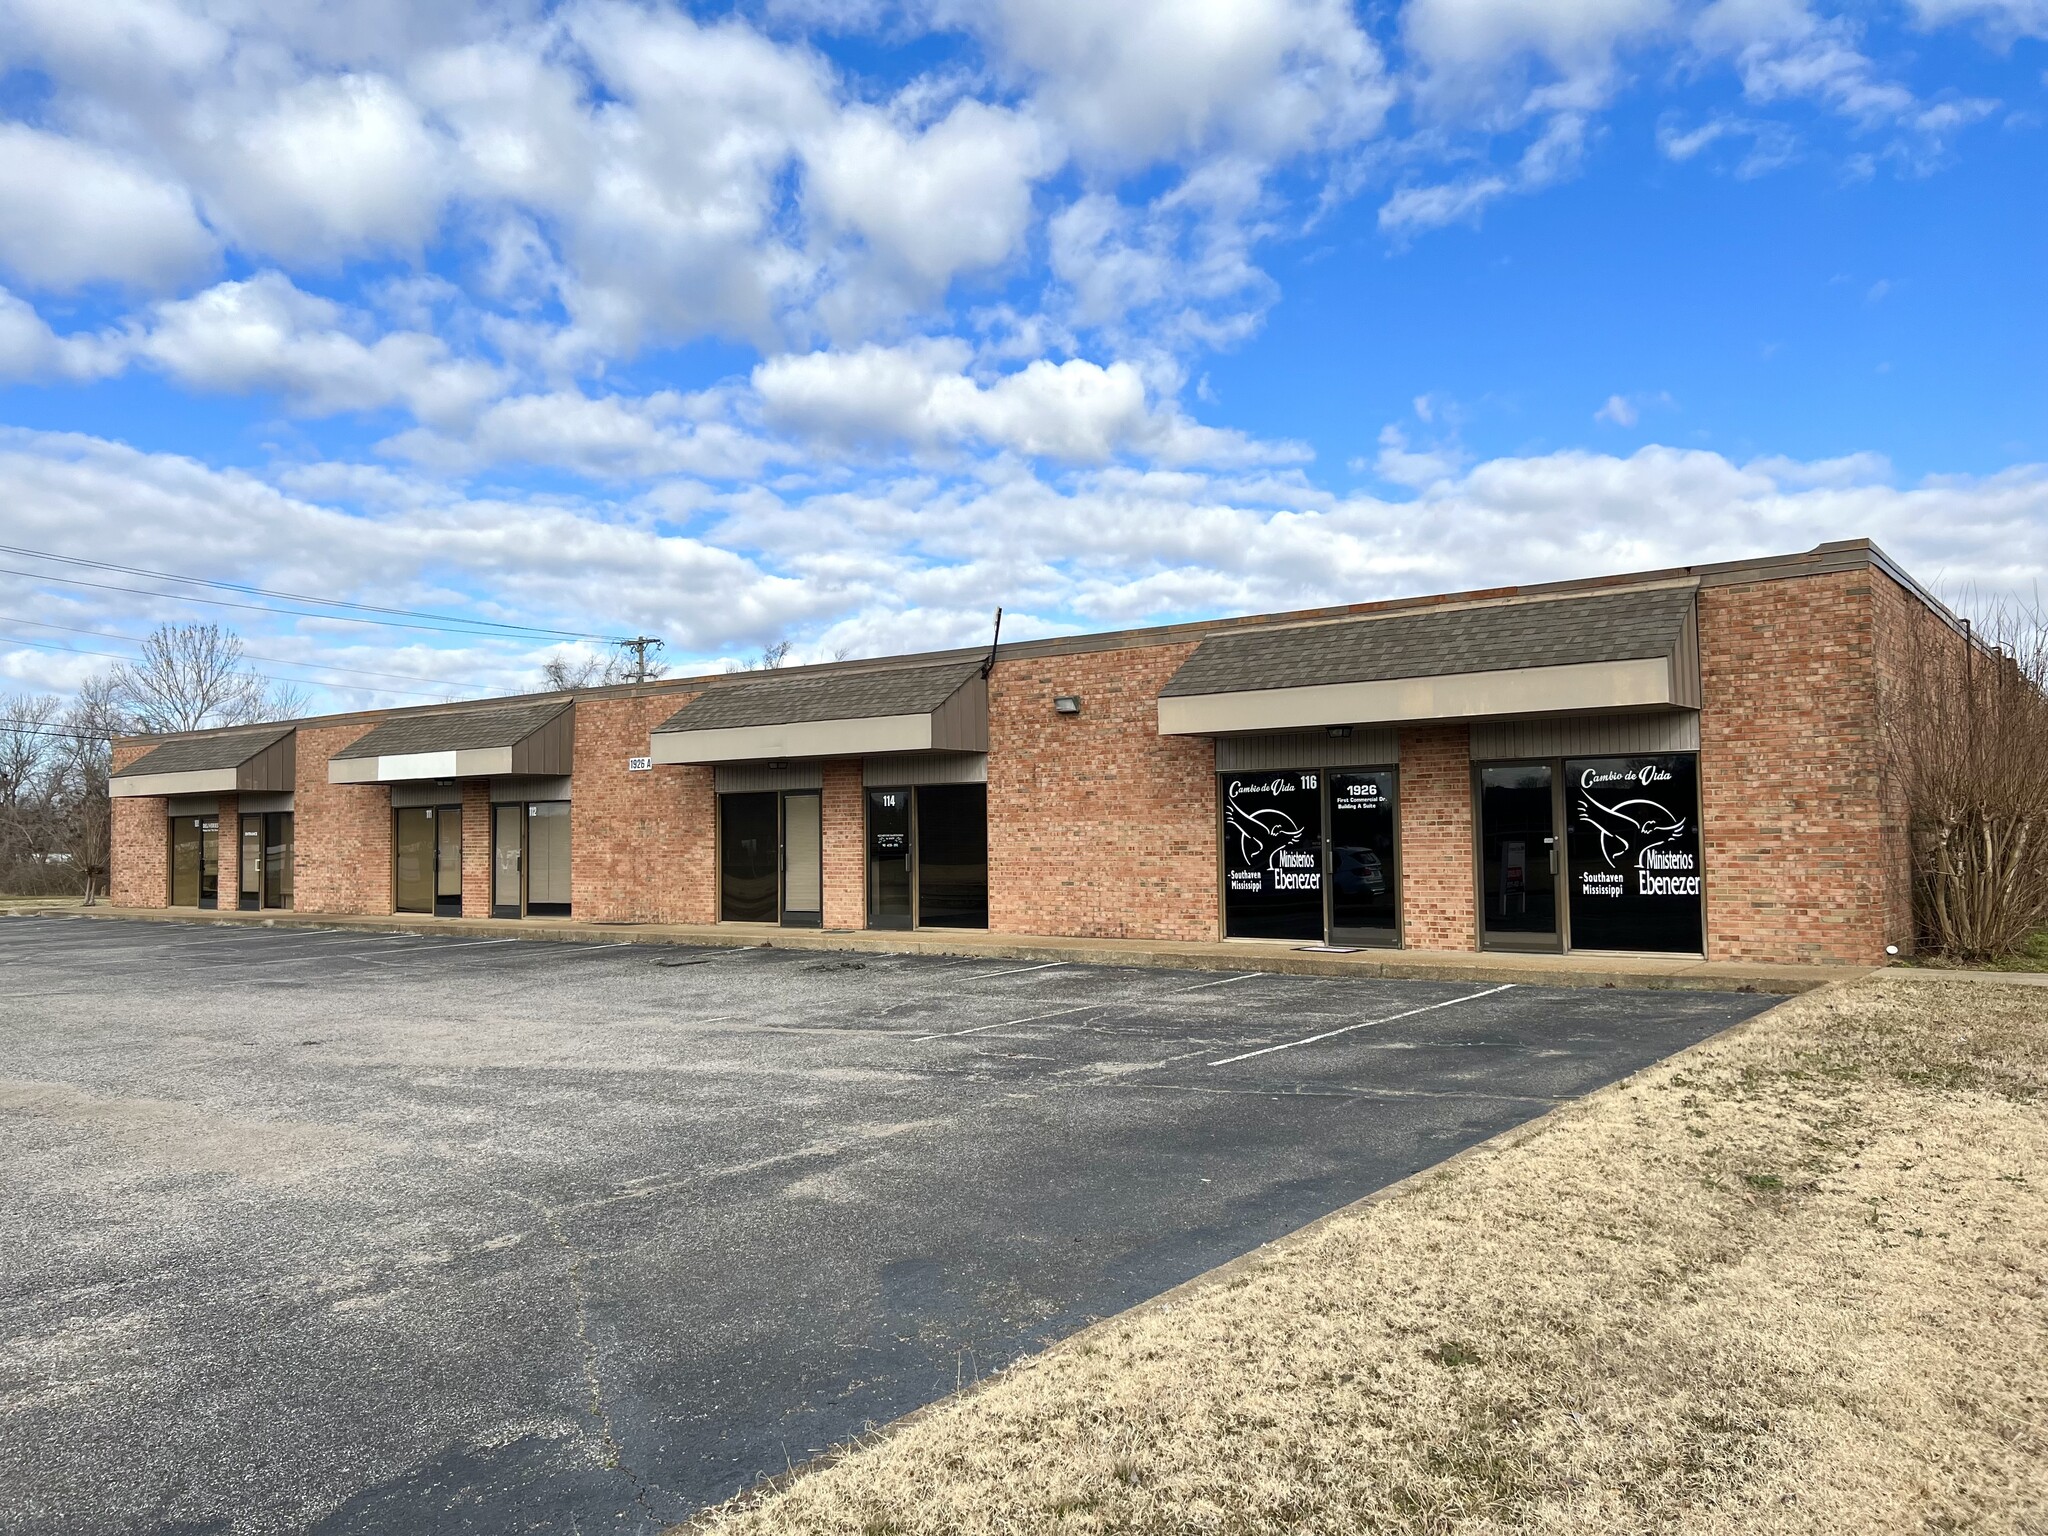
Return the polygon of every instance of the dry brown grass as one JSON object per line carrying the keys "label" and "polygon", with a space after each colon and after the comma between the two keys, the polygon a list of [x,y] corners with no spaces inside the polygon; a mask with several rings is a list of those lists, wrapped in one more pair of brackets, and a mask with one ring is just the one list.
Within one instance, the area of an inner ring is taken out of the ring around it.
{"label": "dry brown grass", "polygon": [[1083,1334],[757,1503],[714,1516],[719,1535],[976,1533],[1981,1532],[2048,1532],[2048,992],[1891,976],[1808,995],[1405,1191],[1277,1245],[1237,1276]]}

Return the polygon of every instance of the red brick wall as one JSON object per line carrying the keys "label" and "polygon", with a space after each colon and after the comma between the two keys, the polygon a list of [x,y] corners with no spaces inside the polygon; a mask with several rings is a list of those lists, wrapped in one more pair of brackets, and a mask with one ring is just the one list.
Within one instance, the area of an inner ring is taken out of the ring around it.
{"label": "red brick wall", "polygon": [[1411,727],[1400,731],[1398,800],[1403,941],[1407,948],[1467,951],[1477,949],[1473,811],[1469,727]]}
{"label": "red brick wall", "polygon": [[330,756],[372,730],[376,721],[358,721],[332,727],[302,726],[297,732],[295,798],[295,909],[302,912],[385,916],[393,911],[393,822],[388,785],[337,785],[327,782]]}
{"label": "red brick wall", "polygon": [[[114,798],[111,802],[109,900],[116,906],[159,908],[169,905],[168,803],[161,797]],[[112,769],[119,770],[140,758],[151,746],[115,744],[112,755]]]}
{"label": "red brick wall", "polygon": [[[1214,748],[1207,738],[1165,738],[1158,735],[1156,696],[1194,646],[1181,644],[1003,662],[990,678],[990,928],[999,932],[1208,940],[1219,936]],[[1081,696],[1079,716],[1058,716],[1052,702],[1059,693]]]}
{"label": "red brick wall", "polygon": [[218,831],[218,860],[217,909],[223,911],[238,910],[240,903],[240,824],[237,795],[224,795],[219,798]]}
{"label": "red brick wall", "polygon": [[707,923],[715,920],[714,820],[715,796],[710,768],[665,764],[644,772],[628,771],[628,758],[649,755],[651,730],[695,695],[669,692],[579,700],[576,706],[572,816],[572,913],[579,919],[614,922]]}
{"label": "red brick wall", "polygon": [[1701,771],[1709,959],[1784,962],[1880,963],[1890,927],[1886,841],[1881,824],[1874,646],[1874,570],[1704,588],[1698,597],[1703,692]]}
{"label": "red brick wall", "polygon": [[822,826],[824,893],[824,925],[830,929],[860,929],[866,925],[865,794],[860,759],[830,760],[823,765]]}
{"label": "red brick wall", "polygon": [[461,783],[462,839],[461,852],[462,914],[464,918],[489,917],[491,908],[492,816],[488,779]]}

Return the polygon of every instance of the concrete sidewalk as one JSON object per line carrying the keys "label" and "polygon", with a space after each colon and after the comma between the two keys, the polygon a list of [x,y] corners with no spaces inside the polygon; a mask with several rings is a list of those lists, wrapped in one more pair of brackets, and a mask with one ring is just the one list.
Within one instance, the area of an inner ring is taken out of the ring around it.
{"label": "concrete sidewalk", "polygon": [[1730,991],[1790,995],[1869,974],[1870,967],[1713,962],[1687,957],[1572,954],[1556,955],[1369,949],[1333,954],[1292,944],[1250,941],[1204,942],[1001,934],[972,931],[833,931],[750,924],[694,925],[593,923],[569,919],[486,919],[150,909],[52,904],[11,910],[116,920],[511,937],[570,943],[636,943],[690,946],[763,946],[798,950],[971,956],[1097,965],[1560,986]]}

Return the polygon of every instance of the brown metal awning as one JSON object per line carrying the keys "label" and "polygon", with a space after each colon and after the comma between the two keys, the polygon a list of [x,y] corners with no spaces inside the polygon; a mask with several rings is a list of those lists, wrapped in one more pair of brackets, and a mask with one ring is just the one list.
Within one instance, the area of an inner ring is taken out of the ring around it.
{"label": "brown metal awning", "polygon": [[541,703],[493,708],[452,709],[390,719],[336,754],[328,762],[328,782],[339,784],[388,783],[514,775],[566,776],[573,770],[574,704],[558,699]]}
{"label": "brown metal awning", "polygon": [[987,752],[987,689],[978,660],[923,665],[801,672],[786,676],[749,676],[711,686],[651,733],[654,762],[700,764],[867,756],[880,753]]}
{"label": "brown metal awning", "polygon": [[1701,706],[1694,602],[1696,583],[1686,582],[1567,598],[1525,599],[1217,633],[1204,639],[1162,691],[1158,706],[1160,734],[1211,736],[1313,729],[1327,726],[1458,720]]}
{"label": "brown metal awning", "polygon": [[116,798],[287,791],[294,787],[296,729],[288,725],[265,725],[181,736],[168,740],[110,776],[109,795]]}

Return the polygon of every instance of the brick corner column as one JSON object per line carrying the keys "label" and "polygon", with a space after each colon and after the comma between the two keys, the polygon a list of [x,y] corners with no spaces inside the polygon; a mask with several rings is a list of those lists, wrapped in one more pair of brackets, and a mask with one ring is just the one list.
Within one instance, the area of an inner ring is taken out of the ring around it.
{"label": "brick corner column", "polygon": [[492,811],[488,781],[465,781],[462,786],[462,841],[461,845],[462,913],[463,918],[490,917],[491,885]]}
{"label": "brick corner column", "polygon": [[1469,727],[1461,726],[1404,728],[1401,732],[1398,794],[1404,944],[1407,948],[1470,951],[1477,949],[1476,896],[1473,871],[1474,827],[1471,782]]}
{"label": "brick corner column", "polygon": [[866,927],[866,874],[863,766],[861,759],[837,759],[824,763],[821,809],[823,853],[824,927],[833,930],[857,930]]}
{"label": "brick corner column", "polygon": [[108,900],[115,906],[162,909],[170,904],[169,825],[167,801],[161,797],[123,797],[110,801]]}
{"label": "brick corner column", "polygon": [[241,880],[240,820],[237,795],[225,795],[219,798],[217,810],[219,867],[217,889],[217,911],[235,911],[240,909]]}

